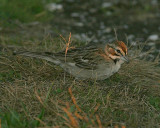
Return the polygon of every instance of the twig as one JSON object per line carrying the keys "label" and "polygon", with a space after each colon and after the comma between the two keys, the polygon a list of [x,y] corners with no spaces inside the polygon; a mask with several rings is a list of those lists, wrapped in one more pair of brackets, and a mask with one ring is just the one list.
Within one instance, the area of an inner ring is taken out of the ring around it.
{"label": "twig", "polygon": [[116,29],[115,27],[114,29],[116,40],[117,42],[118,40]]}
{"label": "twig", "polygon": [[45,126],[47,126],[47,124],[40,119],[36,117],[33,118],[35,119]]}
{"label": "twig", "polygon": [[37,92],[35,88],[35,94],[40,103],[45,107],[45,106]]}
{"label": "twig", "polygon": [[76,128],[78,128],[78,122],[77,121],[72,114],[72,113],[67,110],[67,108],[62,108],[62,109],[68,116],[70,120],[71,125]]}
{"label": "twig", "polygon": [[77,104],[75,98],[72,93],[71,88],[70,86],[68,90],[69,91],[71,98],[74,104],[80,113],[81,111],[82,113],[82,111]]}
{"label": "twig", "polygon": [[[69,50],[69,46],[71,42],[71,32],[70,32],[68,40],[68,43],[65,38],[60,34],[60,37],[64,40],[66,44],[65,55],[65,64],[66,62],[67,51]],[[66,72],[64,72],[64,84],[65,82],[65,78]]]}
{"label": "twig", "polygon": [[102,125],[98,115],[96,115],[96,119],[99,126],[99,128],[102,128]]}

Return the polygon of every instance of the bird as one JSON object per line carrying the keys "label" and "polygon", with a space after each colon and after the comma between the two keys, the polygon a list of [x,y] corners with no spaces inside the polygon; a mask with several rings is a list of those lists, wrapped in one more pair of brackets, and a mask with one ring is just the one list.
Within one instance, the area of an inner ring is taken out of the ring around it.
{"label": "bird", "polygon": [[75,77],[77,79],[81,79],[85,80],[86,79],[90,79],[103,80],[108,78],[114,74],[120,69],[121,65],[125,62],[129,63],[128,54],[128,50],[126,44],[122,41],[116,41],[112,43],[90,44],[83,47],[72,48],[68,49],[67,54],[65,50],[56,53],[52,52],[38,52],[24,51],[16,52],[13,54],[24,56],[36,58],[43,59],[60,66],[62,68],[68,73]]}

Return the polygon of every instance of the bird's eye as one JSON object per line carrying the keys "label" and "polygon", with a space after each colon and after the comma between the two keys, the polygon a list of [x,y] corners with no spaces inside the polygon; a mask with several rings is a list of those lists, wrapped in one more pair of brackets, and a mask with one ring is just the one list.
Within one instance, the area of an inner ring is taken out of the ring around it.
{"label": "bird's eye", "polygon": [[121,51],[119,50],[115,50],[118,52],[116,53],[121,53]]}

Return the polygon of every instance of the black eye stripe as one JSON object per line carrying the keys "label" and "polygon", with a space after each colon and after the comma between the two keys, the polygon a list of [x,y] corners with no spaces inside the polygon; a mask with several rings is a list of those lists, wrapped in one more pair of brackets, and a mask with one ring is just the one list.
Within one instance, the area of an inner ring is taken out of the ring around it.
{"label": "black eye stripe", "polygon": [[121,53],[121,51],[119,50],[115,50],[118,52],[116,53]]}
{"label": "black eye stripe", "polygon": [[115,54],[115,56],[119,56],[121,55]]}

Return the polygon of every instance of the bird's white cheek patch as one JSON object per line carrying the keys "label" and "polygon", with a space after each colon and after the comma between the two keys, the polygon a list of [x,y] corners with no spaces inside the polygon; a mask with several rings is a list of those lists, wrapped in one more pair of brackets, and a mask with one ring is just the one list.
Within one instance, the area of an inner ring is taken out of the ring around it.
{"label": "bird's white cheek patch", "polygon": [[115,56],[114,56],[110,54],[109,57],[111,57],[113,60],[118,59],[121,57]]}

